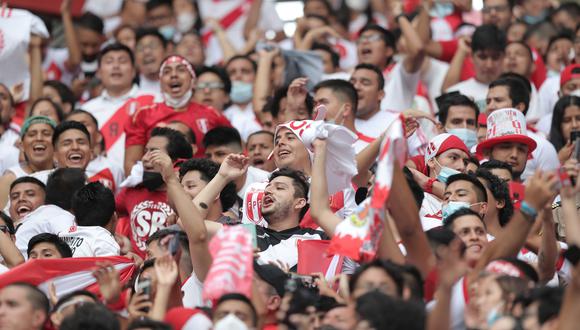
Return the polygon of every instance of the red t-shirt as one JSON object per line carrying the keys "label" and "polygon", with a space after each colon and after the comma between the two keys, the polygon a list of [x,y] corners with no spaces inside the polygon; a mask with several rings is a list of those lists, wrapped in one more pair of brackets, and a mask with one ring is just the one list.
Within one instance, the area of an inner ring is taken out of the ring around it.
{"label": "red t-shirt", "polygon": [[117,212],[120,217],[126,217],[126,220],[120,221],[117,227],[117,231],[130,239],[132,245],[133,251],[141,257],[145,257],[146,246],[146,242],[149,237],[158,230],[166,227],[166,219],[174,212],[167,202],[167,195],[165,191],[150,191],[143,187],[138,186],[133,188],[124,188],[116,197],[116,208]]}
{"label": "red t-shirt", "polygon": [[198,151],[195,156],[203,156],[204,150],[202,143],[204,135],[210,130],[216,127],[223,126],[232,127],[227,118],[214,109],[197,103],[191,102],[186,111],[178,112],[163,103],[156,103],[150,106],[139,109],[125,127],[126,137],[126,146],[139,145],[145,145],[153,128],[161,124],[165,124],[177,121],[184,123],[192,129],[195,135]]}

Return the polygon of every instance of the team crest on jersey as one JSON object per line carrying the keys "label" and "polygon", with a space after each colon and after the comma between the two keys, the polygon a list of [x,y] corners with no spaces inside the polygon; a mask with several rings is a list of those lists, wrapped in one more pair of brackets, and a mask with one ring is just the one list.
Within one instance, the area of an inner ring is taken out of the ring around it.
{"label": "team crest on jersey", "polygon": [[203,133],[204,134],[208,132],[209,130],[209,122],[207,118],[200,118],[196,120],[196,123],[198,127]]}
{"label": "team crest on jersey", "polygon": [[130,220],[132,234],[133,240],[141,251],[145,251],[146,247],[146,241],[148,237],[160,229],[164,228],[168,217],[173,214],[173,211],[169,205],[163,202],[157,202],[149,200],[145,200],[134,207],[131,213]]}

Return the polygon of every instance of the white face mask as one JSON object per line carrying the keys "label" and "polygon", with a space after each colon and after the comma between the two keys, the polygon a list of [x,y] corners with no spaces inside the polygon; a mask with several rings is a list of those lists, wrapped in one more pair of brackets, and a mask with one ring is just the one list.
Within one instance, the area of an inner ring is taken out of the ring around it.
{"label": "white face mask", "polygon": [[163,92],[162,94],[164,101],[165,104],[173,108],[180,108],[186,105],[190,100],[193,94],[193,92],[190,88],[184,95],[178,98],[174,98],[172,97],[167,93]]}
{"label": "white face mask", "polygon": [[196,22],[196,18],[197,18],[193,13],[189,12],[184,12],[177,15],[177,30],[183,33],[189,32],[195,24]]}
{"label": "white face mask", "polygon": [[225,317],[220,320],[214,324],[213,330],[248,330],[248,328],[245,323],[235,316],[234,314],[230,313]]}

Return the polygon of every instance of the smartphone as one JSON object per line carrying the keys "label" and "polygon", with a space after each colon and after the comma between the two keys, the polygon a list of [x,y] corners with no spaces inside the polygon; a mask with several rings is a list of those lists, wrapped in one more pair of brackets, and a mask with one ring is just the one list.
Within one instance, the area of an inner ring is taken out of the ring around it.
{"label": "smartphone", "polygon": [[253,248],[257,248],[257,241],[256,226],[253,224],[241,224],[244,228],[250,232],[252,236],[252,244]]}
{"label": "smartphone", "polygon": [[560,180],[557,188],[558,188],[559,191],[562,187],[568,187],[572,186],[572,181],[565,168],[561,167],[558,170],[559,180]]}
{"label": "smartphone", "polygon": [[521,202],[524,200],[525,196],[525,186],[522,184],[517,182],[511,181],[508,185],[511,199],[516,210],[519,210],[521,206]]}
{"label": "smartphone", "polygon": [[575,159],[579,160],[580,158],[580,130],[575,130],[577,131],[572,131],[570,134],[570,141],[575,142],[575,146],[574,155]]}
{"label": "smartphone", "polygon": [[290,273],[290,278],[300,282],[304,287],[308,288],[312,288],[316,286],[315,278],[317,278],[315,276],[307,275],[298,275],[300,274]]}
{"label": "smartphone", "polygon": [[152,283],[150,279],[142,279],[137,285],[137,293],[140,293],[145,295],[149,298],[148,299],[150,298],[151,289],[151,285]]}
{"label": "smartphone", "polygon": [[571,245],[563,254],[564,258],[570,262],[571,264],[575,266],[580,260],[580,249],[579,247],[575,245]]}

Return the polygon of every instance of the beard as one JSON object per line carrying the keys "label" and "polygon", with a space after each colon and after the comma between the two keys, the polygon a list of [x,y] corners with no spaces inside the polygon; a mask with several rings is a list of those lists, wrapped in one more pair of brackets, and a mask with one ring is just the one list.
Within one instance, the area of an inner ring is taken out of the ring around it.
{"label": "beard", "polygon": [[274,202],[274,205],[267,210],[262,210],[262,215],[268,223],[275,222],[279,219],[283,219],[287,218],[290,214],[291,206],[291,202],[284,203],[282,202]]}

